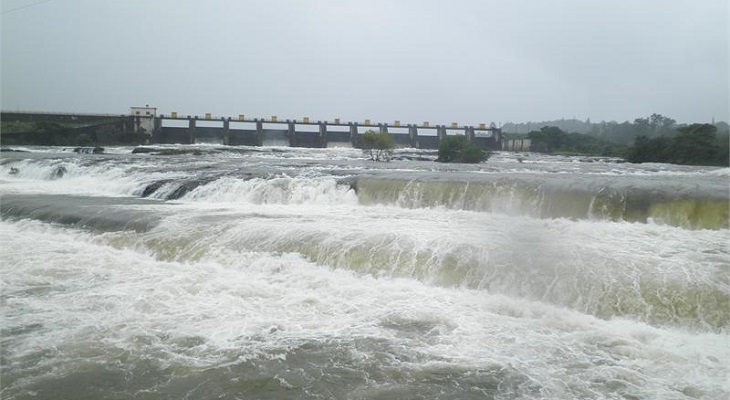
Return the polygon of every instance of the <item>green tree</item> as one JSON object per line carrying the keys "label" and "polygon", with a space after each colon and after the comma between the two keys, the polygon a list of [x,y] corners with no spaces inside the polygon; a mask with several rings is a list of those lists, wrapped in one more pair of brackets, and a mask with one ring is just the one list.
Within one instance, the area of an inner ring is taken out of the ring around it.
{"label": "green tree", "polygon": [[674,162],[682,164],[703,165],[714,164],[718,158],[718,152],[719,150],[716,133],[716,126],[709,124],[693,124],[688,126],[679,128],[679,135],[674,139],[673,154]]}
{"label": "green tree", "polygon": [[671,118],[663,116],[660,114],[654,113],[649,117],[649,121],[655,136],[659,136],[672,135],[676,134],[675,127],[676,121]]}
{"label": "green tree", "polygon": [[718,155],[717,159],[718,161],[717,165],[726,166],[730,166],[730,132],[723,131],[720,133],[718,133]]}
{"label": "green tree", "polygon": [[640,136],[635,139],[634,145],[629,148],[627,156],[627,161],[634,163],[653,162],[671,162],[672,144],[672,139],[665,137],[659,137],[651,139],[645,136]]}
{"label": "green tree", "polygon": [[649,137],[653,136],[653,131],[652,126],[648,118],[638,118],[634,120],[634,126],[635,134],[639,136]]}
{"label": "green tree", "polygon": [[395,139],[387,132],[376,132],[372,130],[368,130],[363,135],[361,139],[361,147],[364,154],[368,155],[371,160],[376,161],[389,161],[392,157],[395,146]]}
{"label": "green tree", "polygon": [[623,157],[626,152],[627,146],[602,139],[597,135],[577,133],[567,133],[556,127],[546,126],[537,131],[528,132],[528,137],[531,141],[531,150],[537,152],[552,154],[558,153],[569,154],[595,155],[617,157]]}
{"label": "green tree", "polygon": [[644,136],[637,137],[633,146],[629,149],[627,160],[634,163],[649,162],[659,162],[692,165],[728,165],[728,151],[727,140],[719,139],[716,133],[716,127],[710,124],[693,124],[678,128],[679,135],[673,137],[661,136],[651,139]]}
{"label": "green tree", "polygon": [[454,135],[444,137],[439,144],[437,161],[442,162],[473,163],[477,163],[485,161],[490,157],[491,153],[486,148],[474,146],[465,135]]}
{"label": "green tree", "polygon": [[540,129],[540,131],[533,131],[528,133],[528,137],[531,141],[531,149],[536,152],[549,153],[553,153],[561,149],[568,141],[567,134],[559,128],[552,126],[545,126]]}

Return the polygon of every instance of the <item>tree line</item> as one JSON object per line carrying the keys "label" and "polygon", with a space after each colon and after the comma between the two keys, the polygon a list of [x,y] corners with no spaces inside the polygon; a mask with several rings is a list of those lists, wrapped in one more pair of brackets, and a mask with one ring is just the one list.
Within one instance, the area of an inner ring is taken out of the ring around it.
{"label": "tree line", "polygon": [[649,162],[659,162],[694,165],[710,165],[729,166],[730,127],[727,123],[678,125],[675,120],[658,114],[653,114],[647,118],[636,118],[633,123],[627,122],[620,124],[594,124],[592,130],[587,133],[567,132],[555,126],[546,126],[529,132],[526,137],[530,139],[532,151],[550,154],[576,154],[620,157],[634,163]]}
{"label": "tree line", "polygon": [[[531,142],[531,151],[549,154],[590,155],[619,157],[633,163],[656,162],[695,165],[711,165],[726,166],[730,165],[730,132],[726,130],[719,133],[716,125],[708,124],[694,124],[677,126],[674,120],[654,113],[650,118],[638,118],[632,125],[631,135],[635,135],[633,144],[626,144],[605,139],[597,135],[566,132],[556,126],[545,126],[526,135]],[[439,145],[437,162],[475,163],[486,161],[491,154],[487,149],[476,147],[463,134],[444,137]],[[389,133],[383,132],[368,131],[361,137],[359,146],[368,157],[375,161],[388,161],[392,158],[395,142]]]}
{"label": "tree line", "polygon": [[662,136],[651,138],[644,136],[637,137],[633,146],[630,147],[626,158],[629,162],[639,163],[644,162],[659,162],[692,165],[711,165],[728,166],[730,161],[730,139],[727,133],[718,136],[716,126],[709,124],[694,124],[678,128],[678,136]]}
{"label": "tree line", "polygon": [[577,133],[568,133],[556,127],[550,126],[546,126],[539,130],[528,133],[527,137],[531,142],[531,151],[549,154],[584,155],[594,155],[614,157],[624,157],[628,150],[628,146],[618,143],[611,142],[594,136]]}
{"label": "tree line", "polygon": [[[525,135],[531,132],[538,131],[544,126],[556,127],[565,132],[587,134],[610,142],[631,145],[638,136],[654,137],[663,136],[674,136],[679,133],[678,129],[688,125],[678,124],[674,119],[655,113],[647,117],[639,117],[631,121],[618,122],[614,121],[593,123],[588,118],[584,121],[573,119],[565,119],[537,122],[515,123],[508,122],[501,126],[503,132],[512,134]],[[730,125],[723,121],[712,124],[716,126],[718,135],[730,131]]]}

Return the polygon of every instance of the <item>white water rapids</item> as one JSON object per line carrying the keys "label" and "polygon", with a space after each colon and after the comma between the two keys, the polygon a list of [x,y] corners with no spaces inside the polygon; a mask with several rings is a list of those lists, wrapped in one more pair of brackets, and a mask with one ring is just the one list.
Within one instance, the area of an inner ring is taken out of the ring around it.
{"label": "white water rapids", "polygon": [[[2,281],[1,397],[9,399],[309,398],[640,399],[725,399],[730,393],[730,268],[729,229],[717,218],[726,216],[728,169],[627,164],[534,156],[521,163],[507,153],[476,166],[441,165],[428,160],[432,154],[401,150],[401,158],[385,165],[367,162],[353,149],[248,149],[233,151],[195,146],[200,155],[131,155],[131,149],[112,149],[112,155],[70,154],[51,148],[4,154],[0,165]],[[609,212],[596,211],[598,201]]]}

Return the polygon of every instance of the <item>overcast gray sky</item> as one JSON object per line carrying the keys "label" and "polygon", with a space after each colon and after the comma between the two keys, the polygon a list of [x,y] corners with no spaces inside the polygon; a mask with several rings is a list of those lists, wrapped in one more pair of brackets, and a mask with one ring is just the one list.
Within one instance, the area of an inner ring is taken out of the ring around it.
{"label": "overcast gray sky", "polygon": [[288,0],[250,1],[118,0],[2,0],[2,110],[20,110],[127,113],[130,106],[151,104],[164,113],[233,116],[240,114],[296,119],[307,115],[316,120],[360,120],[473,124],[535,121],[564,118],[625,121],[656,112],[685,123],[728,119],[730,86],[728,0],[556,0],[552,1],[502,0]]}

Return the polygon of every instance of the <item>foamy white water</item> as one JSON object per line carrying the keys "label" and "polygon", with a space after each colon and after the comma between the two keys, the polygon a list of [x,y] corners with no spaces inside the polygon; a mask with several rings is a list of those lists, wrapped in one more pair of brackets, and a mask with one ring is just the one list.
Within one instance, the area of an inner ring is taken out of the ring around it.
{"label": "foamy white water", "polygon": [[[711,221],[727,210],[698,204],[727,204],[726,169],[691,169],[660,166],[667,183],[639,166],[589,162],[585,171],[569,172],[575,163],[545,157],[534,172],[505,156],[478,166],[446,166],[427,161],[364,162],[353,149],[303,150],[229,153],[212,150],[199,156],[71,155],[48,152],[10,155],[0,165],[3,325],[2,398],[505,398],[590,398],[721,399],[729,395],[730,257],[728,226]],[[559,200],[583,207],[583,196],[613,211],[566,215],[551,203]],[[631,200],[642,185],[649,185],[660,201],[641,207]],[[542,213],[495,206],[495,190],[501,201],[516,200],[542,208]],[[586,195],[596,184],[585,176],[604,176],[602,170],[621,169]],[[683,216],[657,222],[658,210]],[[705,177],[705,187],[685,189],[697,184],[693,174]],[[51,174],[60,166],[66,167],[62,177]],[[699,198],[682,195],[694,190]],[[641,211],[653,218],[634,216]]]}

